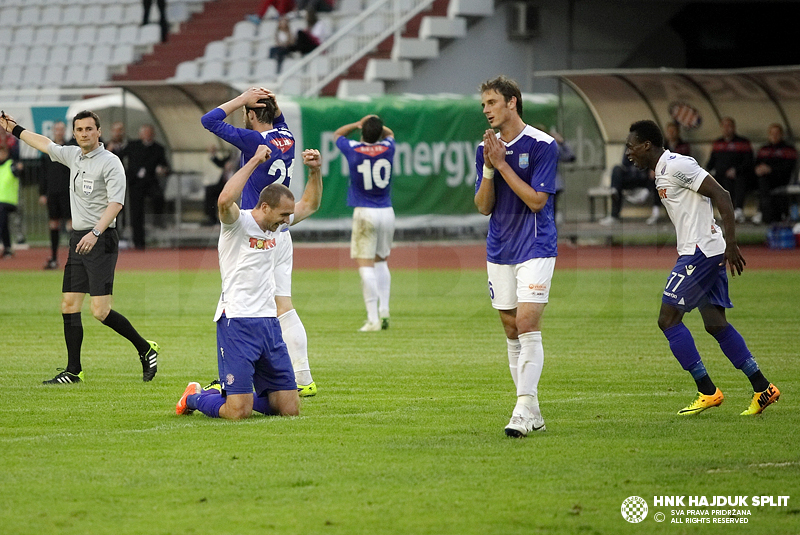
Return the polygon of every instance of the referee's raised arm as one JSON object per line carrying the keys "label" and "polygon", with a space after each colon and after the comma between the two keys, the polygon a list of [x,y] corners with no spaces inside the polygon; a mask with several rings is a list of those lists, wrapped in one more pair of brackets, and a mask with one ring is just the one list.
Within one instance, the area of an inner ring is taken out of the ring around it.
{"label": "referee's raised arm", "polygon": [[48,148],[52,140],[45,136],[26,129],[19,125],[11,116],[7,115],[4,111],[0,111],[0,126],[7,132],[12,134],[16,137],[30,146],[46,154],[48,153]]}

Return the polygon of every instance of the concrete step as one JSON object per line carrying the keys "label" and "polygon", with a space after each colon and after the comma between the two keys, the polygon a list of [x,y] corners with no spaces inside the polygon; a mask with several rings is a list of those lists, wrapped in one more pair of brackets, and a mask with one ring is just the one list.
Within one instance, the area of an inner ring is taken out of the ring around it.
{"label": "concrete step", "polygon": [[451,18],[460,17],[484,17],[494,15],[494,0],[450,0],[448,7],[447,15]]}
{"label": "concrete step", "polygon": [[403,60],[401,59],[415,60],[430,59],[438,57],[439,51],[438,40],[434,39],[424,39],[400,38],[394,45],[391,56],[393,60]]}
{"label": "concrete step", "polygon": [[445,38],[449,39],[465,37],[467,30],[467,22],[465,18],[459,17],[452,18],[448,17],[441,17],[426,16],[422,20],[419,32],[420,39],[439,38]]}
{"label": "concrete step", "polygon": [[359,96],[379,96],[385,94],[385,85],[383,81],[375,80],[369,81],[354,79],[344,79],[339,81],[338,87],[336,93],[336,97],[344,99]]}
{"label": "concrete step", "polygon": [[406,80],[411,78],[413,74],[412,62],[408,60],[400,60],[396,61],[389,59],[370,59],[367,64],[364,76],[365,81],[384,80]]}

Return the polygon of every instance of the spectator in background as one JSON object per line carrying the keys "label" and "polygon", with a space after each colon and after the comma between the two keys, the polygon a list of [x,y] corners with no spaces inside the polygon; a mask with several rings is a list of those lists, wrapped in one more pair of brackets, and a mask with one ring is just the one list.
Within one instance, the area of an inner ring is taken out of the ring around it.
{"label": "spectator in background", "polygon": [[735,121],[730,117],[723,117],[720,122],[723,136],[714,141],[710,158],[706,166],[709,172],[731,195],[735,208],[735,219],[738,224],[745,221],[743,208],[748,187],[752,177],[754,164],[752,147],[749,140],[737,134]]}
{"label": "spectator in background", "polygon": [[164,147],[156,141],[154,127],[149,124],[145,124],[140,127],[138,140],[131,141],[125,148],[120,151],[120,157],[126,156],[128,160],[127,175],[129,189],[134,248],[141,250],[145,248],[145,198],[150,196],[153,206],[153,212],[158,218],[157,224],[161,224],[161,217],[164,211],[164,195],[160,180],[166,177],[169,171],[169,167]]}
{"label": "spectator in background", "polygon": [[[19,151],[19,145],[17,139],[13,136],[3,131],[0,131],[0,148],[6,148],[8,151],[8,158],[14,161],[14,174],[18,177],[22,176],[24,166],[20,160]],[[10,212],[8,227],[13,228],[17,237],[16,241],[18,245],[26,244],[25,231],[25,224],[23,214],[23,207],[17,200],[14,204],[16,208]],[[10,255],[10,248],[8,250]]]}
{"label": "spectator in background", "polygon": [[246,19],[257,25],[261,23],[267,12],[270,7],[274,7],[280,17],[284,17],[295,10],[296,8],[294,0],[264,0],[259,9],[257,14],[253,14],[247,15]]}
{"label": "spectator in background", "polygon": [[215,146],[211,145],[209,149],[211,160],[214,164],[222,170],[221,174],[217,183],[205,187],[204,212],[206,216],[205,225],[214,225],[219,223],[217,202],[218,198],[227,182],[237,170],[239,157],[238,151],[233,151],[227,154],[218,152]]}
{"label": "spectator in background", "polygon": [[784,141],[784,130],[780,124],[774,123],[769,126],[768,133],[768,143],[759,149],[756,156],[754,171],[758,181],[759,199],[759,212],[751,219],[755,224],[776,222],[781,220],[788,212],[788,198],[784,196],[775,196],[771,194],[772,189],[789,184],[794,169],[797,162],[797,152],[794,146]]}
{"label": "spectator in background", "polygon": [[305,56],[316,48],[331,35],[331,30],[327,20],[318,18],[315,10],[310,9],[306,11],[306,19],[307,27],[303,30],[298,30],[294,44],[290,47],[290,51],[298,51]]}
{"label": "spectator in background", "polygon": [[679,125],[674,122],[666,124],[665,133],[664,148],[671,152],[688,156],[691,156],[691,150],[690,145],[681,138],[680,135]]}
{"label": "spectator in background", "polygon": [[326,12],[330,12],[334,9],[334,4],[333,0],[297,0],[296,4],[298,11],[304,11],[313,10],[319,13]]}
{"label": "spectator in background", "polygon": [[[620,215],[624,190],[644,189],[653,200],[652,212],[646,223],[652,225],[657,221],[659,214],[657,203],[660,204],[660,200],[655,189],[655,185],[652,175],[647,169],[641,170],[636,168],[624,152],[621,164],[614,166],[611,176],[612,200],[611,214],[598,222],[602,225],[607,226],[621,222]],[[627,197],[633,202],[641,204],[646,201],[643,194],[643,199]]]}
{"label": "spectator in background", "polygon": [[293,34],[287,17],[283,16],[279,19],[274,38],[275,46],[271,47],[269,51],[269,57],[277,61],[277,74],[281,72],[283,60],[290,52],[295,42]]}
{"label": "spectator in background", "polygon": [[110,138],[106,144],[106,149],[118,155],[127,146],[128,142],[126,137],[125,126],[122,121],[113,122],[110,128],[111,134]]}
{"label": "spectator in background", "polygon": [[19,179],[17,175],[18,169],[10,154],[10,150],[5,145],[0,145],[0,237],[2,238],[3,248],[2,258],[6,258],[13,255],[10,235],[9,222],[9,215],[17,210],[19,198]]}
{"label": "spectator in background", "polygon": [[[166,14],[166,0],[156,0],[159,10],[160,15],[159,22],[161,30],[161,42],[166,42],[168,37],[169,25]],[[142,26],[147,25],[149,22],[151,9],[153,0],[143,0],[143,19]]]}
{"label": "spectator in background", "polygon": [[[51,160],[49,155],[41,154],[41,169],[39,185],[40,204],[47,207],[48,214],[51,251],[51,256],[43,268],[47,270],[58,269],[57,257],[61,231],[71,232],[71,212],[69,196],[70,176],[69,168],[58,162]],[[62,120],[53,124],[53,142],[61,146],[66,145],[66,125]]]}

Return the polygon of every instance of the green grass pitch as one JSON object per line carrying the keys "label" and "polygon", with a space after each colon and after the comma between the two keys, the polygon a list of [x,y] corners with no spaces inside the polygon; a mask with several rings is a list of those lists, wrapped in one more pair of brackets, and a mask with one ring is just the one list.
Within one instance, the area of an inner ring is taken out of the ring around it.
{"label": "green grass pitch", "polygon": [[[766,375],[783,390],[782,400],[759,417],[739,417],[752,395],[748,381],[724,357],[695,312],[685,319],[713,378],[727,396],[722,406],[690,419],[674,414],[694,396],[694,384],[673,358],[655,323],[666,271],[559,271],[557,267],[544,324],[545,366],[539,392],[548,432],[517,441],[502,434],[515,400],[500,323],[487,298],[485,274],[480,271],[393,271],[392,328],[384,333],[357,333],[365,317],[356,270],[295,272],[293,301],[309,333],[311,366],[320,394],[303,402],[301,418],[256,417],[239,423],[214,420],[200,414],[177,417],[173,409],[188,380],[208,381],[216,375],[214,313],[220,283],[217,272],[118,272],[114,308],[126,315],[145,337],[157,340],[163,348],[156,380],[143,385],[138,360],[130,344],[91,318],[87,303],[83,315],[85,384],[62,387],[40,385],[66,362],[59,305],[60,273],[2,273],[0,288],[3,358],[0,403],[0,526],[9,534],[439,534],[800,533],[800,416],[798,412],[798,314],[800,272],[748,272],[730,282],[734,307],[728,318],[742,332]],[[748,524],[671,525],[671,507],[653,507],[653,496],[790,495],[787,507],[749,507]],[[628,524],[619,513],[623,500],[634,495],[647,499],[651,510],[642,524]],[[667,515],[664,524],[653,521],[656,511]]]}

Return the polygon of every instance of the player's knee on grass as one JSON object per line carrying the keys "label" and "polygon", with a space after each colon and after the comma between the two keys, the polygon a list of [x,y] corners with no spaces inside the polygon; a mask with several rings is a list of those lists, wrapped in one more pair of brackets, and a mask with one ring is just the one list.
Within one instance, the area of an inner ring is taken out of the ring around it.
{"label": "player's knee on grass", "polygon": [[229,394],[226,398],[225,404],[220,409],[220,416],[226,419],[235,420],[245,419],[252,415],[253,405],[253,398],[252,394]]}
{"label": "player's knee on grass", "polygon": [[300,404],[299,397],[296,390],[283,390],[269,393],[269,402],[274,414],[281,416],[298,416],[299,414]]}

